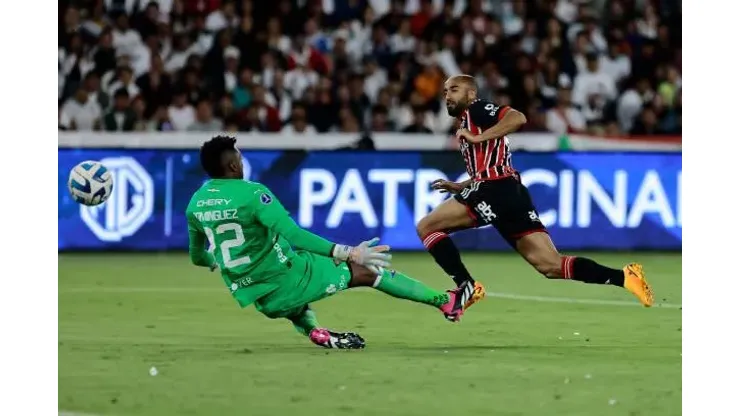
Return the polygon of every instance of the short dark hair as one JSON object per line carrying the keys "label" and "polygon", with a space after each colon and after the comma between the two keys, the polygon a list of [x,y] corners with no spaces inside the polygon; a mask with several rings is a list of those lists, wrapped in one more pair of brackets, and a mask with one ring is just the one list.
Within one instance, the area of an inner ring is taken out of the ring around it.
{"label": "short dark hair", "polygon": [[465,84],[471,89],[477,91],[477,85],[476,80],[473,76],[465,74],[458,74],[460,75],[455,75],[450,78],[451,80],[459,82]]}
{"label": "short dark hair", "polygon": [[114,92],[114,99],[123,98],[130,98],[130,96],[127,89],[122,87],[121,87]]}
{"label": "short dark hair", "polygon": [[236,141],[236,138],[219,134],[203,144],[200,149],[200,158],[202,167],[211,178],[223,177],[225,173],[224,167],[222,162],[224,153],[229,152],[236,151],[235,145]]}
{"label": "short dark hair", "polygon": [[307,105],[304,101],[300,100],[296,101],[294,101],[292,105],[292,110],[303,109],[301,110],[307,111]]}
{"label": "short dark hair", "polygon": [[371,113],[374,115],[380,114],[381,115],[388,115],[389,111],[386,107],[380,104],[376,104],[371,108]]}

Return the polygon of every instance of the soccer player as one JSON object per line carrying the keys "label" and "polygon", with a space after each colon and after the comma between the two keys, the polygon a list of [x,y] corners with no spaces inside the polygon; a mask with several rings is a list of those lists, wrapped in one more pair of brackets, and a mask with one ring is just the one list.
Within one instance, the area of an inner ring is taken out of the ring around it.
{"label": "soccer player", "polygon": [[484,287],[475,281],[463,263],[459,251],[447,233],[491,224],[516,251],[540,273],[550,279],[569,279],[594,284],[607,284],[623,287],[636,296],[645,307],[653,305],[653,293],[645,278],[642,266],[638,264],[629,264],[620,269],[609,268],[587,258],[560,255],[540,220],[527,188],[522,184],[518,172],[513,168],[508,135],[526,123],[526,117],[520,112],[508,106],[503,106],[477,97],[477,88],[473,77],[466,75],[456,75],[445,81],[444,94],[449,115],[458,118],[460,125],[457,135],[459,145],[470,179],[460,183],[443,180],[434,181],[432,188],[454,194],[454,198],[447,199],[417,224],[417,232],[424,245],[439,265],[457,284],[453,307],[446,315],[447,319],[457,321],[466,309],[486,295]]}
{"label": "soccer player", "polygon": [[[388,269],[390,257],[388,246],[377,246],[377,238],[353,247],[332,243],[299,227],[270,190],[261,184],[244,180],[241,154],[235,147],[236,138],[217,136],[203,144],[200,151],[201,164],[210,178],[192,197],[186,211],[189,235],[189,254],[193,264],[213,269],[219,268],[224,281],[241,308],[254,304],[257,310],[270,318],[286,318],[315,344],[327,348],[357,349],[365,347],[365,341],[358,334],[336,332],[320,327],[309,304],[348,288],[364,286],[373,288],[392,296],[433,306],[446,314],[450,314],[457,294],[434,290],[400,272]],[[212,253],[206,249],[206,240],[211,243]]]}

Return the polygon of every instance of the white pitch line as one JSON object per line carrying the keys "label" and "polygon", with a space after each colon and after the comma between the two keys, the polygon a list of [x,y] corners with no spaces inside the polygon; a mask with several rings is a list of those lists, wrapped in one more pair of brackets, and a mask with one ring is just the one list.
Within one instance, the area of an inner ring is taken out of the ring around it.
{"label": "white pitch line", "polygon": [[[227,293],[228,289],[176,287],[84,287],[64,289],[60,289],[58,293],[172,293]],[[548,303],[561,303],[595,305],[618,306],[643,306],[635,301],[629,301],[598,299],[539,296],[510,293],[496,293],[488,292],[487,296],[504,299]],[[664,303],[656,303],[653,307],[676,309],[682,308],[682,304]]]}
{"label": "white pitch line", "polygon": [[58,416],[97,416],[99,415],[88,413],[75,412],[67,411],[61,411],[61,409],[58,413]]}
{"label": "white pitch line", "polygon": [[[608,300],[600,299],[568,298],[564,297],[557,297],[535,296],[506,293],[489,293],[486,294],[489,296],[506,299],[536,302],[563,303],[597,305],[622,306],[638,306],[642,307],[643,306],[635,301]],[[682,304],[662,303],[655,303],[653,307],[676,309],[682,308]]]}

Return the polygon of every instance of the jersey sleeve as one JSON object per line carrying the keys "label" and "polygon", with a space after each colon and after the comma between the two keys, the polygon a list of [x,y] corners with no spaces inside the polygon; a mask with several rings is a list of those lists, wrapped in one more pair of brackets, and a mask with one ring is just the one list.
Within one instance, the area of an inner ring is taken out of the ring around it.
{"label": "jersey sleeve", "polygon": [[249,196],[249,203],[254,209],[255,217],[261,224],[284,237],[292,246],[324,256],[331,257],[333,248],[335,244],[302,228],[291,218],[289,213],[283,206],[275,196],[267,187],[261,185],[253,190]]}
{"label": "jersey sleeve", "polygon": [[497,124],[512,107],[506,106],[500,106],[492,102],[480,100],[470,105],[469,110],[469,116],[472,125],[479,128],[481,132],[472,132],[477,134],[490,128]]}
{"label": "jersey sleeve", "polygon": [[207,249],[207,237],[196,219],[191,212],[186,212],[189,240],[189,255],[192,263],[197,266],[208,267],[213,267],[215,264],[215,258]]}

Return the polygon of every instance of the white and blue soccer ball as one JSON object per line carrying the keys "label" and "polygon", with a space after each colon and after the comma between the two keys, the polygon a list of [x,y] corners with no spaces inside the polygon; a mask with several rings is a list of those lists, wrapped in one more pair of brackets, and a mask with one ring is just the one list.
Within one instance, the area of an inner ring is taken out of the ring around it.
{"label": "white and blue soccer ball", "polygon": [[74,167],[70,173],[68,184],[69,191],[73,199],[78,203],[89,206],[95,206],[101,204],[108,199],[111,194],[113,186],[113,179],[110,171],[98,161],[83,161]]}

